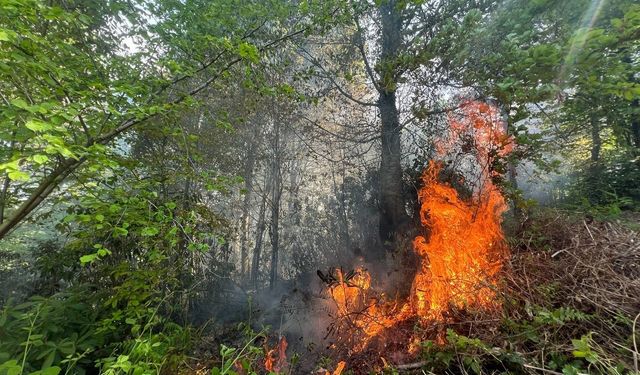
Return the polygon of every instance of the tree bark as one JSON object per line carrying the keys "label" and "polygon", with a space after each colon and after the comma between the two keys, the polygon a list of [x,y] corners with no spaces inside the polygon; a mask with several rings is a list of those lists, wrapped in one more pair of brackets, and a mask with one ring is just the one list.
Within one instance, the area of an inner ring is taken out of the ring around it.
{"label": "tree bark", "polygon": [[281,194],[282,196],[281,181],[282,177],[280,167],[281,160],[280,139],[280,124],[277,118],[274,127],[274,155],[272,168],[273,184],[271,210],[270,236],[272,248],[271,257],[270,280],[270,288],[273,288],[277,282],[278,278],[279,260],[279,228],[280,210]]}
{"label": "tree bark", "polygon": [[241,218],[240,233],[241,263],[241,276],[244,280],[249,271],[248,256],[249,251],[248,246],[248,238],[250,219],[249,215],[251,206],[251,202],[255,164],[256,160],[256,134],[252,134],[251,138],[245,159],[244,170],[244,186],[245,194],[243,198],[243,202]]}
{"label": "tree bark", "polygon": [[10,180],[7,173],[5,173],[4,176],[4,180],[2,185],[2,189],[0,193],[0,223],[1,225],[4,221],[5,213],[5,208],[7,203],[8,193],[8,189],[10,184]]}
{"label": "tree bark", "polygon": [[271,176],[266,176],[265,187],[261,201],[256,229],[256,238],[252,258],[251,272],[250,279],[252,286],[257,288],[258,284],[258,279],[263,237],[266,226],[266,219],[265,219],[267,200],[271,187]]}
{"label": "tree bark", "polygon": [[[496,101],[501,112],[501,116],[504,123],[504,131],[506,135],[512,136],[514,134],[511,130],[511,119],[510,115],[512,103],[506,104],[498,100]],[[517,170],[517,162],[511,158],[508,162],[507,167],[508,181],[514,191],[518,191]],[[520,208],[516,199],[512,199],[511,210],[512,208],[513,215],[515,222],[521,225],[523,221],[523,213],[521,208]]]}
{"label": "tree bark", "polygon": [[377,69],[380,73],[378,105],[381,119],[381,145],[382,149],[379,180],[380,196],[380,216],[379,231],[382,243],[387,251],[394,251],[398,235],[408,221],[403,194],[401,156],[401,128],[396,99],[396,92],[399,74],[394,67],[393,60],[397,57],[402,41],[402,24],[400,15],[396,5],[396,1],[390,0],[379,7],[382,26],[381,45],[381,58]]}
{"label": "tree bark", "polygon": [[[631,102],[631,113],[630,117],[631,133],[631,144],[640,150],[640,99],[634,98]],[[628,53],[623,56],[622,61],[632,67],[633,60],[630,53]],[[631,72],[628,76],[628,81],[632,83],[638,83],[638,80],[635,75]]]}
{"label": "tree bark", "polygon": [[336,181],[336,171],[332,168],[332,175],[334,194],[336,198],[338,206],[337,208],[338,212],[339,227],[338,230],[339,238],[344,250],[351,250],[352,248],[351,237],[349,231],[348,209],[346,200],[345,181],[345,169],[342,165],[339,172],[340,182]]}
{"label": "tree bark", "polygon": [[600,124],[598,119],[596,115],[592,114],[590,117],[591,135],[592,140],[591,157],[591,161],[596,164],[600,159],[600,154],[602,143],[600,132]]}
{"label": "tree bark", "polygon": [[631,116],[631,130],[633,143],[637,149],[640,149],[640,99],[634,99],[631,104],[632,111]]}
{"label": "tree bark", "polygon": [[0,239],[4,238],[7,234],[19,224],[49,196],[67,176],[76,170],[86,159],[84,156],[77,160],[73,159],[66,159],[43,180],[31,194],[28,199],[21,204],[12,216],[3,222],[0,226]]}

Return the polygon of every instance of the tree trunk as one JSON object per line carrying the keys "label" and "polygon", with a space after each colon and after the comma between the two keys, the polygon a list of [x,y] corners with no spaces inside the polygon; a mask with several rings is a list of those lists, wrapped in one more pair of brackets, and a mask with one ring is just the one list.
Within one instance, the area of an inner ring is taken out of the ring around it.
{"label": "tree trunk", "polygon": [[[0,194],[0,225],[4,223],[5,216],[5,212],[9,198],[9,192],[8,192],[11,180],[5,171],[2,187]],[[11,141],[9,146],[9,150],[13,153],[14,151],[16,131],[14,130],[11,135]]]}
{"label": "tree trunk", "polygon": [[348,251],[352,250],[351,237],[349,231],[348,209],[346,200],[345,181],[345,170],[343,165],[339,172],[340,182],[336,181],[336,173],[334,169],[331,170],[333,183],[334,192],[338,205],[338,220],[339,222],[338,235],[344,251]]}
{"label": "tree trunk", "polygon": [[278,280],[279,252],[279,229],[280,205],[282,192],[281,185],[282,179],[280,167],[281,160],[280,153],[280,126],[279,121],[277,118],[274,125],[275,138],[274,136],[274,154],[272,170],[273,180],[271,211],[270,236],[272,248],[271,257],[270,280],[270,287],[273,288]]}
{"label": "tree trunk", "polygon": [[245,194],[243,198],[243,202],[240,227],[241,269],[241,276],[244,280],[249,271],[248,256],[248,238],[250,219],[249,215],[250,211],[253,183],[256,155],[255,149],[257,141],[255,133],[251,138],[245,159],[243,178],[244,178],[244,186]]}
{"label": "tree trunk", "polygon": [[1,225],[4,221],[5,215],[5,208],[7,204],[8,196],[8,189],[10,184],[10,180],[7,173],[5,173],[1,191],[0,194],[0,223]]}
{"label": "tree trunk", "polygon": [[266,207],[268,195],[271,189],[271,176],[265,176],[265,187],[261,201],[256,230],[256,237],[254,249],[252,257],[251,274],[250,278],[252,286],[257,288],[258,284],[259,267],[261,255],[263,237],[266,225],[265,215],[266,213]]}
{"label": "tree trunk", "polygon": [[598,119],[596,115],[592,114],[590,118],[591,134],[592,141],[591,156],[591,161],[596,164],[600,159],[600,154],[602,143],[600,132],[600,124]]}
{"label": "tree trunk", "polygon": [[59,185],[63,181],[73,172],[86,161],[86,157],[82,157],[77,160],[69,158],[62,161],[47,177],[42,180],[38,186],[24,202],[17,208],[15,212],[0,225],[0,239],[2,239],[16,227],[50,195]]}
{"label": "tree trunk", "polygon": [[379,10],[382,23],[381,48],[381,58],[378,68],[380,75],[378,105],[381,118],[381,145],[382,149],[379,182],[380,180],[380,216],[379,231],[382,243],[387,251],[394,251],[398,235],[408,221],[403,194],[401,156],[401,129],[399,115],[396,100],[396,92],[399,73],[392,62],[397,56],[402,40],[402,23],[395,1],[390,0],[381,6]]}
{"label": "tree trunk", "polygon": [[[634,146],[638,149],[640,149],[640,99],[634,98],[631,103],[631,140],[632,146]],[[628,53],[623,56],[622,61],[627,64],[631,67],[633,63],[632,59],[631,54]],[[638,79],[636,78],[635,74],[633,74],[631,68],[628,77],[628,81],[631,83],[638,83]]]}
{"label": "tree trunk", "polygon": [[598,117],[595,113],[591,113],[589,121],[590,121],[592,144],[590,159],[591,162],[588,168],[586,176],[588,189],[587,193],[587,197],[591,204],[599,204],[601,198],[599,192],[602,185],[602,167],[600,163],[600,155],[602,143],[600,131],[601,129],[600,123]]}
{"label": "tree trunk", "polygon": [[633,143],[637,149],[640,149],[640,99],[634,99],[631,104],[632,109],[631,118],[631,130]]}
{"label": "tree trunk", "polygon": [[[501,116],[504,123],[504,131],[506,135],[512,136],[510,112],[511,112],[511,104],[505,104],[498,100],[496,101],[501,112]],[[508,181],[514,191],[518,191],[517,172],[517,162],[511,158],[508,162],[507,167]],[[512,199],[511,207],[515,221],[519,226],[523,221],[523,214],[522,210],[518,205],[517,198]]]}

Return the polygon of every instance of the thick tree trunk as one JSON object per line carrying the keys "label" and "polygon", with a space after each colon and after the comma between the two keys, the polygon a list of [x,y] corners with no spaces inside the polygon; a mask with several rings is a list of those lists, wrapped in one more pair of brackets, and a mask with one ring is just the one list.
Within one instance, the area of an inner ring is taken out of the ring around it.
{"label": "thick tree trunk", "polygon": [[387,250],[393,250],[397,236],[407,221],[403,192],[401,158],[400,125],[395,100],[395,93],[382,93],[379,98],[380,110],[382,122],[382,149],[379,182],[380,180],[380,221],[379,228],[381,239]]}
{"label": "thick tree trunk", "polygon": [[379,231],[382,243],[387,251],[394,251],[398,235],[408,221],[403,194],[401,156],[401,128],[395,93],[397,88],[399,74],[394,67],[393,60],[397,57],[402,41],[402,21],[395,1],[389,0],[379,8],[382,23],[381,48],[381,57],[378,69],[380,75],[378,105],[381,118],[381,143],[382,149],[379,182],[380,180],[380,216]]}

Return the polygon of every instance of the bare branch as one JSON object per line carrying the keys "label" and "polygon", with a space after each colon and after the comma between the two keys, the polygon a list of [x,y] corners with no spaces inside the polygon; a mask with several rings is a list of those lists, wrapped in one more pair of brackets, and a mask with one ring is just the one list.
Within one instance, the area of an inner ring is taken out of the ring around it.
{"label": "bare branch", "polygon": [[368,59],[366,53],[364,46],[364,39],[362,36],[363,31],[357,19],[355,21],[358,31],[358,40],[357,47],[360,53],[364,63],[366,71],[370,78],[373,85],[379,93],[381,89],[378,84],[377,79],[371,67]]}

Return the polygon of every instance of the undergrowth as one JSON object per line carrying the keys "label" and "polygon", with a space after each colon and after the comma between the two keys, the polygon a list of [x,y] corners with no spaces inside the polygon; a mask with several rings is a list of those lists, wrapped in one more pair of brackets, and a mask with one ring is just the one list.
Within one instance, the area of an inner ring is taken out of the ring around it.
{"label": "undergrowth", "polygon": [[[436,374],[638,374],[640,297],[640,235],[632,224],[637,222],[633,216],[596,217],[570,212],[540,209],[525,221],[521,231],[510,238],[513,255],[505,270],[502,317],[491,331],[448,329],[444,346],[432,340],[423,342],[420,371]],[[404,372],[397,369],[390,372]]]}
{"label": "undergrowth", "polygon": [[[527,219],[521,229],[509,239],[513,254],[505,266],[501,289],[502,307],[498,316],[474,316],[449,326],[442,337],[422,342],[413,363],[395,364],[383,360],[386,366],[367,369],[349,367],[349,357],[343,375],[370,373],[405,374],[557,374],[566,375],[589,374],[638,375],[638,313],[640,309],[640,263],[640,235],[629,223],[629,217],[624,222],[619,218],[604,220],[573,212],[540,209]],[[264,373],[265,348],[256,343],[257,336],[266,341],[267,332],[245,334],[246,340],[232,349],[223,345],[210,374],[249,374]],[[331,374],[339,359],[328,356],[317,364],[318,374]],[[295,365],[290,365],[278,373],[296,373]]]}

